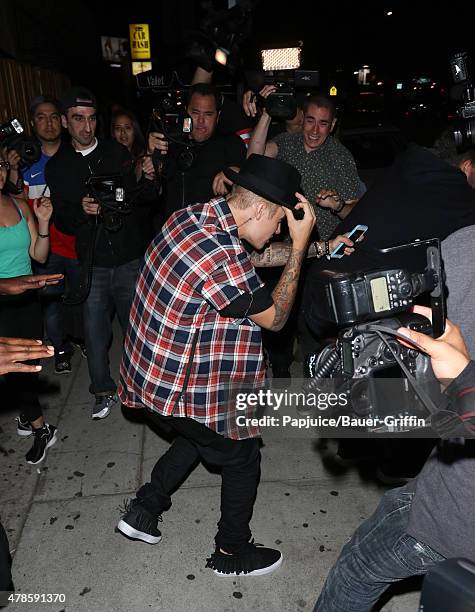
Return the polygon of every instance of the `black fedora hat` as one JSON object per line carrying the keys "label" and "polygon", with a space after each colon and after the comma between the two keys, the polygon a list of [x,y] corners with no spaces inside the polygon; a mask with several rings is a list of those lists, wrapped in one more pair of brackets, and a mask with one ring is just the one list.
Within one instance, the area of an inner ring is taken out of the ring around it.
{"label": "black fedora hat", "polygon": [[297,169],[285,162],[262,155],[252,154],[241,167],[239,173],[227,167],[223,171],[227,178],[248,190],[274,203],[293,209],[298,201],[294,193],[301,190],[301,176]]}

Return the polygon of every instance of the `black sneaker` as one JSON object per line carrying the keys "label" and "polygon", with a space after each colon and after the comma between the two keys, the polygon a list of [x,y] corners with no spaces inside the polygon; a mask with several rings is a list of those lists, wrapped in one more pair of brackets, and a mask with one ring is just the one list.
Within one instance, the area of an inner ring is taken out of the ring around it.
{"label": "black sneaker", "polygon": [[70,339],[70,343],[76,347],[80,352],[82,356],[82,357],[87,358],[87,354],[85,342],[83,340],[75,339]]}
{"label": "black sneaker", "polygon": [[234,554],[223,554],[218,547],[207,561],[206,567],[213,569],[215,574],[222,577],[228,577],[241,575],[252,576],[256,576],[265,575],[271,573],[281,566],[283,559],[282,553],[277,550],[264,547],[251,541],[240,553]]}
{"label": "black sneaker", "polygon": [[28,437],[32,435],[33,431],[30,422],[27,420],[22,420],[22,415],[19,416],[15,418],[17,425],[17,435],[21,436],[22,437]]}
{"label": "black sneaker", "polygon": [[157,522],[162,520],[161,515],[157,516],[152,515],[140,502],[141,501],[135,498],[124,504],[122,519],[119,522],[117,527],[119,531],[128,537],[133,539],[138,540],[151,544],[158,544],[162,538],[161,533],[157,527]]}
{"label": "black sneaker", "polygon": [[41,428],[34,431],[34,442],[32,447],[26,455],[26,459],[27,463],[35,465],[41,462],[45,459],[47,450],[49,448],[55,444],[57,439],[57,428],[51,425],[46,424]]}
{"label": "black sneaker", "polygon": [[110,409],[117,403],[118,399],[117,395],[113,394],[97,396],[96,395],[95,402],[92,407],[92,419],[102,419],[107,417],[110,412]]}
{"label": "black sneaker", "polygon": [[72,371],[70,354],[63,350],[64,351],[58,351],[55,355],[55,374],[66,374]]}

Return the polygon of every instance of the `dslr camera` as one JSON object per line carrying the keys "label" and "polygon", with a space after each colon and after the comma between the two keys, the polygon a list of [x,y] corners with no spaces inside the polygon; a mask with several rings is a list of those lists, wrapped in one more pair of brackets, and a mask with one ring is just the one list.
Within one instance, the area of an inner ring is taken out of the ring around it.
{"label": "dslr camera", "polygon": [[454,134],[456,146],[459,152],[463,152],[470,148],[475,146],[475,87],[472,81],[468,65],[468,59],[466,51],[453,56],[450,62],[453,80],[456,87],[462,88],[462,95],[458,96],[460,101],[457,108],[457,114],[459,118],[456,122],[454,129]]}
{"label": "dslr camera", "polygon": [[[159,106],[153,109],[150,121],[150,131],[156,131],[162,133],[168,141],[180,146],[180,151],[177,157],[177,166],[180,171],[184,171],[188,169],[192,166],[194,159],[193,148],[197,145],[191,138],[192,128],[193,130],[192,118],[187,114],[185,102],[180,91],[171,91],[165,93],[159,100]],[[155,150],[152,155],[152,160],[157,168],[160,160],[160,151]]]}
{"label": "dslr camera", "polygon": [[263,72],[247,72],[247,80],[250,87],[254,92],[260,91],[264,85],[272,85],[276,87],[276,91],[268,96],[262,103],[269,115],[273,118],[286,120],[294,117],[297,111],[296,90],[307,91],[313,88],[318,87],[320,80],[318,71],[305,71],[299,69],[300,65],[301,46],[275,49],[266,49],[261,51]]}
{"label": "dslr camera", "polygon": [[24,168],[29,167],[40,159],[41,155],[41,147],[37,140],[29,136],[25,135],[23,126],[18,119],[13,118],[0,126],[0,145],[6,147],[7,150],[15,150],[21,158],[21,166]]}
{"label": "dslr camera", "polygon": [[126,200],[123,178],[122,174],[111,174],[109,175],[93,175],[89,177],[86,183],[88,187],[88,193],[97,201],[100,206],[100,211],[105,229],[112,232],[120,230],[122,226],[122,219],[123,215],[130,214],[131,210],[130,205]]}
{"label": "dslr camera", "polygon": [[[311,304],[307,314],[307,322],[311,328],[326,320],[341,327],[336,342],[325,347],[320,353],[308,356],[306,364],[307,389],[312,391],[324,388],[326,379],[333,379],[339,393],[346,392],[351,409],[355,415],[379,419],[389,415],[400,417],[423,416],[438,410],[434,402],[440,398],[439,386],[433,373],[428,356],[413,346],[402,345],[397,339],[397,329],[402,326],[436,337],[443,333],[445,322],[445,302],[439,240],[424,240],[383,250],[385,252],[409,248],[426,248],[427,268],[419,273],[413,273],[401,268],[345,273],[323,270],[310,288]],[[432,324],[427,318],[409,311],[415,297],[430,292],[433,320]]]}
{"label": "dslr camera", "polygon": [[159,98],[157,107],[153,109],[151,119],[152,126],[153,130],[163,133],[169,141],[186,146],[190,144],[189,140],[192,130],[192,120],[186,110],[186,104],[183,98],[181,91],[170,91],[165,93]]}

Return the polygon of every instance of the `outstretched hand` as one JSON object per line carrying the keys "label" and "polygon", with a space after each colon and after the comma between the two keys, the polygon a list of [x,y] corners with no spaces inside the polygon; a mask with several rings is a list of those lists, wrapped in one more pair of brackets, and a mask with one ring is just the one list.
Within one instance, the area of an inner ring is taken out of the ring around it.
{"label": "outstretched hand", "polygon": [[40,340],[1,337],[0,338],[0,375],[15,372],[37,372],[41,370],[43,366],[20,363],[23,361],[52,357],[55,349],[51,346],[44,346]]}
{"label": "outstretched hand", "polygon": [[0,279],[0,295],[16,295],[24,293],[25,291],[42,288],[48,285],[56,284],[65,277],[63,274],[44,274],[42,275],[25,275],[16,277]]}

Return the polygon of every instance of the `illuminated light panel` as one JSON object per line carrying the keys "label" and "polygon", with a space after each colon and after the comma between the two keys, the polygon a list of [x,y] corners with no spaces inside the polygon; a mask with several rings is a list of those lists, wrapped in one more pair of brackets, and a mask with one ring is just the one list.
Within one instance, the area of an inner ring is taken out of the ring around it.
{"label": "illuminated light panel", "polygon": [[291,47],[289,48],[271,49],[261,50],[263,69],[264,71],[283,70],[297,69],[300,65],[301,47]]}

